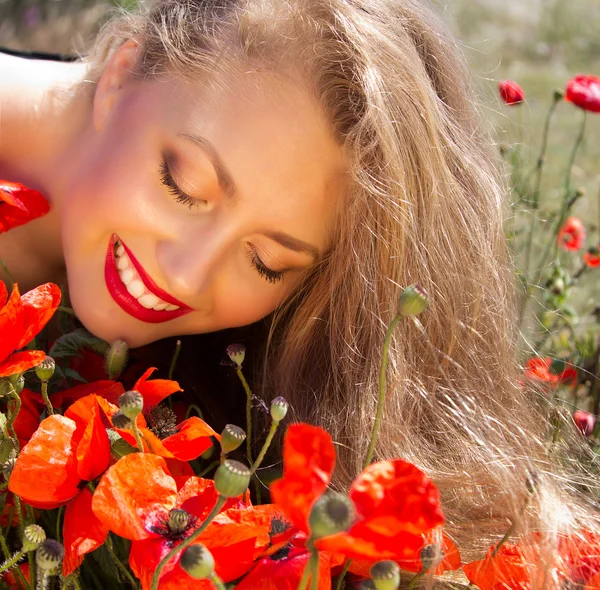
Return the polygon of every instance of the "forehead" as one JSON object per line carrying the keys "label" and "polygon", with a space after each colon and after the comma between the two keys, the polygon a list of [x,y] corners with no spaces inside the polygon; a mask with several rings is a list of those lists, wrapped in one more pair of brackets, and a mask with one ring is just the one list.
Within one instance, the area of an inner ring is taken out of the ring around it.
{"label": "forehead", "polygon": [[[304,225],[308,233],[298,237],[311,241],[321,248],[327,248],[345,187],[345,164],[340,145],[333,137],[331,128],[317,102],[302,86],[267,73],[247,72],[234,75],[226,83],[210,82],[163,84],[159,92],[169,107],[163,110],[167,124],[174,132],[200,136],[211,142],[236,185],[236,198],[242,204],[259,207],[266,225]],[[198,149],[191,147],[189,153],[198,154]]]}

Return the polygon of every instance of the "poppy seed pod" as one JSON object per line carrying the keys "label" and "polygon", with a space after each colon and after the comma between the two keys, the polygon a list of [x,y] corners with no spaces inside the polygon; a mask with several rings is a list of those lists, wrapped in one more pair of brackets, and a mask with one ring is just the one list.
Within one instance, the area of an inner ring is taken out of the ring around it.
{"label": "poppy seed pod", "polygon": [[421,551],[420,556],[423,570],[426,571],[432,568],[437,567],[442,560],[444,556],[443,551],[441,547],[432,543],[425,546]]}
{"label": "poppy seed pod", "polygon": [[323,495],[315,501],[311,509],[309,517],[309,527],[312,538],[317,539],[345,531],[351,526],[355,518],[356,512],[353,502],[345,495],[337,493],[329,493]]}
{"label": "poppy seed pod", "polygon": [[16,457],[11,457],[3,464],[2,469],[2,473],[4,477],[7,482],[9,481],[11,475],[17,460]]}
{"label": "poppy seed pod", "polygon": [[188,512],[180,508],[175,508],[170,510],[168,517],[168,526],[169,530],[173,533],[180,533],[184,531],[188,526],[190,520],[190,516]]}
{"label": "poppy seed pod", "polygon": [[55,540],[51,539],[46,539],[38,548],[36,551],[36,563],[39,569],[46,573],[53,573],[58,571],[64,555],[64,549],[62,544]]}
{"label": "poppy seed pod", "polygon": [[246,349],[244,345],[235,343],[237,344],[232,344],[227,347],[226,352],[231,361],[240,369],[245,358],[245,353]]}
{"label": "poppy seed pod", "polygon": [[142,396],[139,392],[131,390],[133,391],[128,391],[122,394],[118,399],[119,406],[121,413],[131,420],[136,419],[143,409],[144,401]]}
{"label": "poppy seed pod", "polygon": [[40,381],[44,382],[48,382],[54,374],[56,364],[53,358],[47,355],[46,357],[40,364],[35,367],[35,371],[36,375]]}
{"label": "poppy seed pod", "polygon": [[227,498],[234,498],[244,493],[248,487],[250,481],[251,473],[249,469],[243,464],[237,461],[227,459],[217,469],[214,476],[214,482],[215,488],[219,494]]}
{"label": "poppy seed pod", "polygon": [[279,396],[272,400],[270,408],[270,413],[272,418],[275,422],[279,422],[284,419],[287,413],[289,406],[287,400],[283,397]]}
{"label": "poppy seed pod", "polygon": [[41,526],[34,524],[26,526],[23,533],[23,540],[22,551],[27,552],[36,550],[46,539],[46,535],[45,532]]}
{"label": "poppy seed pod", "polygon": [[112,417],[112,422],[114,427],[120,429],[125,429],[131,427],[131,420],[120,411],[117,411]]}
{"label": "poppy seed pod", "polygon": [[0,397],[4,397],[13,393],[20,394],[25,386],[25,380],[23,374],[16,374],[12,375],[5,380],[0,381],[5,384],[0,388]]}
{"label": "poppy seed pod", "polygon": [[238,448],[246,438],[246,432],[241,428],[232,424],[227,424],[221,434],[221,438],[220,442],[222,453],[227,454]]}
{"label": "poppy seed pod", "polygon": [[105,356],[105,369],[109,379],[113,380],[118,378],[122,373],[128,361],[128,346],[126,342],[122,340],[115,340],[107,350]]}
{"label": "poppy seed pod", "polygon": [[215,563],[212,555],[208,549],[202,544],[195,544],[186,548],[181,557],[180,566],[192,577],[196,579],[205,579],[211,577],[214,572]]}
{"label": "poppy seed pod", "polygon": [[398,303],[398,312],[404,316],[415,316],[425,311],[428,305],[428,297],[426,291],[418,284],[409,285],[401,294]]}
{"label": "poppy seed pod", "polygon": [[375,563],[370,569],[370,575],[375,586],[376,590],[396,590],[400,582],[400,569],[397,563],[391,560],[385,560]]}

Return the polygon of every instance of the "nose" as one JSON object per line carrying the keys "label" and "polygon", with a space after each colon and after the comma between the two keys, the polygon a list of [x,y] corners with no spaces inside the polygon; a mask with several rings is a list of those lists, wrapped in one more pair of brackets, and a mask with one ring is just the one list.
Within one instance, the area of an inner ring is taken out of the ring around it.
{"label": "nose", "polygon": [[226,237],[215,229],[206,229],[199,231],[197,228],[193,234],[179,234],[176,238],[158,242],[156,255],[158,263],[163,275],[166,279],[167,289],[173,296],[187,301],[210,291],[218,271],[223,268],[224,259],[228,246]]}

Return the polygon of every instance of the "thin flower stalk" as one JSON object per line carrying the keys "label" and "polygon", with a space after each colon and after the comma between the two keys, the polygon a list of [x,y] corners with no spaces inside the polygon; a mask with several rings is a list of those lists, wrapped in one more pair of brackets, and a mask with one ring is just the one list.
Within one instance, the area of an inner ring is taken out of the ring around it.
{"label": "thin flower stalk", "polygon": [[309,581],[311,581],[311,590],[317,590],[319,573],[318,552],[315,547],[313,539],[309,538],[306,542],[306,548],[309,550],[310,556],[305,566],[302,577],[299,583],[297,590],[307,590]]}
{"label": "thin flower stalk", "polygon": [[279,425],[279,421],[272,421],[269,432],[266,439],[256,460],[252,465],[250,470],[252,475],[254,475],[256,471],[264,459],[264,458],[273,439]]}
{"label": "thin flower stalk", "polygon": [[167,380],[172,380],[174,372],[179,356],[181,349],[181,340],[177,340],[175,350],[172,357],[168,373]]}
{"label": "thin flower stalk", "polygon": [[251,410],[252,392],[243,374],[242,367],[236,364],[235,371],[243,387],[246,394],[246,445],[247,457],[249,464],[252,464],[251,448],[252,426],[252,415]]}
{"label": "thin flower stalk", "polygon": [[342,590],[343,586],[343,582],[352,562],[352,559],[348,559],[344,565],[344,566],[338,577],[336,585],[336,590]]}
{"label": "thin flower stalk", "polygon": [[129,571],[124,565],[119,558],[115,551],[113,543],[110,534],[107,538],[105,543],[108,551],[116,566],[119,571],[128,581],[132,586],[132,588],[138,588],[138,585],[135,579]]}
{"label": "thin flower stalk", "polygon": [[136,443],[141,453],[144,453],[144,447],[139,429],[136,423],[136,419],[135,419],[131,421],[131,428],[134,434],[136,441]]}
{"label": "thin flower stalk", "polygon": [[41,380],[41,394],[44,401],[49,415],[53,415],[54,413],[53,407],[50,401],[48,394],[48,380]]}

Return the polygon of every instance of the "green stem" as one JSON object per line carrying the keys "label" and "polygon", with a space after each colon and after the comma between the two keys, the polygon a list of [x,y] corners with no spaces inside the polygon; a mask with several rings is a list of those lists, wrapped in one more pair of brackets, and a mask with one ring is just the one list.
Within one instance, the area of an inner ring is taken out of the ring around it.
{"label": "green stem", "polygon": [[226,590],[226,588],[224,584],[220,578],[216,573],[212,573],[214,574],[210,577],[210,581],[216,586],[217,590]]}
{"label": "green stem", "polygon": [[13,493],[13,498],[18,518],[19,518],[19,526],[18,524],[20,536],[22,539],[24,536],[24,527],[25,529],[24,520],[24,516],[21,503],[20,497]]}
{"label": "green stem", "polygon": [[160,576],[163,568],[176,554],[182,551],[194,541],[207,527],[210,523],[217,515],[226,502],[227,498],[221,495],[219,495],[214,507],[202,524],[194,533],[177,545],[161,560],[156,569],[153,576],[151,586],[151,590],[157,590]]}
{"label": "green stem", "polygon": [[132,426],[132,430],[134,434],[136,441],[136,443],[138,447],[140,452],[143,453],[145,452],[141,436],[136,422],[137,418],[131,421]]}
{"label": "green stem", "polygon": [[195,410],[199,417],[202,419],[203,417],[202,411],[200,409],[196,404],[189,404],[186,411],[185,418],[186,419],[190,417],[192,410]]}
{"label": "green stem", "polygon": [[264,459],[264,458],[273,439],[279,424],[279,421],[272,421],[269,432],[266,439],[256,460],[251,468],[251,475],[254,475],[256,471]]}
{"label": "green stem", "polygon": [[[503,537],[494,549],[491,555],[492,559],[497,553],[502,546],[508,539],[515,529],[519,519],[515,519],[511,524],[509,528]],[[522,517],[528,505],[530,498],[529,494],[525,499],[522,506],[519,517]]]}
{"label": "green stem", "polygon": [[352,560],[348,559],[345,564],[341,572],[338,577],[336,585],[336,590],[342,590],[342,587],[343,581],[347,573],[352,562]]}
{"label": "green stem", "polygon": [[108,535],[105,543],[108,551],[117,567],[119,571],[129,582],[132,586],[132,588],[138,588],[138,585],[135,579],[129,571],[124,565],[119,558],[114,549],[114,547],[110,534]]}
{"label": "green stem", "polygon": [[181,340],[177,340],[175,350],[173,355],[171,361],[168,373],[168,380],[172,380],[177,361],[180,353],[181,347]]}
{"label": "green stem", "polygon": [[46,571],[41,571],[40,575],[37,582],[36,589],[37,590],[47,590],[49,587],[49,583],[50,577],[47,573]]}
{"label": "green stem", "polygon": [[311,565],[311,590],[318,590],[319,582],[319,559],[318,552],[314,548],[310,558],[309,564]]}
{"label": "green stem", "polygon": [[48,382],[48,380],[41,381],[41,394],[45,402],[48,413],[48,415],[52,415],[54,414],[53,407],[49,399],[48,392]]}
{"label": "green stem", "polygon": [[11,389],[10,393],[15,403],[15,410],[12,412],[10,414],[7,421],[7,427],[10,433],[16,448],[17,456],[20,450],[20,446],[16,434],[14,430],[13,424],[17,417],[20,411],[22,403],[19,395],[11,384]]}
{"label": "green stem", "polygon": [[215,460],[206,468],[200,473],[198,477],[202,477],[211,471],[214,467],[218,466],[221,462],[220,460]]}
{"label": "green stem", "polygon": [[586,118],[586,111],[583,109],[583,116],[579,130],[569,161],[567,168],[564,186],[563,200],[557,221],[554,227],[552,234],[538,266],[538,276],[535,282],[538,283],[547,258],[551,251],[556,252],[558,248],[558,242],[557,238],[558,232],[562,226],[568,212],[568,208],[570,193],[572,170],[577,152],[582,142],[585,130]]}
{"label": "green stem", "polygon": [[12,290],[15,282],[10,272],[1,258],[0,259],[0,267],[4,272],[7,278],[9,283],[8,286],[8,290],[9,294]]}
{"label": "green stem", "polygon": [[425,572],[424,570],[415,575],[411,580],[408,587],[408,590],[413,590],[414,587],[418,580],[422,578],[424,576]]}
{"label": "green stem", "polygon": [[17,551],[13,556],[8,559],[6,559],[4,563],[0,566],[0,573],[1,573],[14,566],[25,554],[23,551]]}
{"label": "green stem", "polygon": [[363,467],[365,468],[371,463],[373,456],[378,433],[383,413],[383,409],[385,401],[386,391],[386,373],[390,344],[393,331],[402,318],[402,314],[397,314],[389,326],[386,333],[384,342],[380,373],[379,386],[379,396],[375,420],[372,428],[371,438]]}
{"label": "green stem", "polygon": [[246,442],[247,458],[250,465],[252,464],[251,447],[252,423],[251,407],[252,397],[252,393],[248,384],[243,374],[241,366],[237,365],[235,369],[238,377],[243,387],[246,394]]}
{"label": "green stem", "polygon": [[62,521],[62,517],[65,509],[65,505],[59,507],[57,515],[56,528],[56,538],[58,542],[61,542],[61,535],[62,527],[61,528]]}

